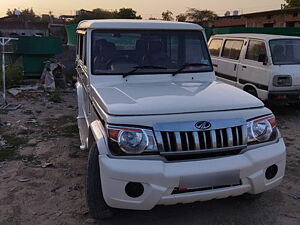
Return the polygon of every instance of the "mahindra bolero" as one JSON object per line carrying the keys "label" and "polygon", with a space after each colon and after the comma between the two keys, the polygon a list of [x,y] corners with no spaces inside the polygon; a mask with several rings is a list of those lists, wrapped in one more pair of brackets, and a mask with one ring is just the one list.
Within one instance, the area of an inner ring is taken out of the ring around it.
{"label": "mahindra bolero", "polygon": [[203,28],[197,24],[170,22],[134,20],[92,20],[80,22],[77,29],[78,39],[76,65],[77,75],[78,121],[81,143],[81,148],[89,151],[87,166],[86,197],[91,216],[98,218],[109,216],[112,208],[149,210],[158,205],[167,205],[223,198],[245,194],[257,194],[275,187],[282,181],[285,171],[286,155],[284,142],[277,128],[274,115],[260,100],[241,90],[216,80]]}

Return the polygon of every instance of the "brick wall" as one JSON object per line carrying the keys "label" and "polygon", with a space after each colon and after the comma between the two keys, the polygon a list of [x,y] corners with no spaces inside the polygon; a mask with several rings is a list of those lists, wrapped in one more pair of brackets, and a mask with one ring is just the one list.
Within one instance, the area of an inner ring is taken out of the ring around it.
{"label": "brick wall", "polygon": [[244,27],[259,27],[257,28],[266,27],[300,27],[300,8],[293,8],[291,9],[275,10],[263,12],[254,13],[241,15],[239,16],[219,17],[213,24],[214,27],[237,27],[235,26]]}

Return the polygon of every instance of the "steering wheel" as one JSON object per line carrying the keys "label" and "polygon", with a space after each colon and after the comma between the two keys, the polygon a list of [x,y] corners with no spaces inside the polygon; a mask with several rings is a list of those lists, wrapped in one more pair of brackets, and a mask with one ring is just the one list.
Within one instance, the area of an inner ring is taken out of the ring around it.
{"label": "steering wheel", "polygon": [[113,64],[117,62],[126,62],[130,63],[137,64],[136,60],[133,59],[128,56],[120,56],[110,59],[106,64],[107,69],[108,68]]}

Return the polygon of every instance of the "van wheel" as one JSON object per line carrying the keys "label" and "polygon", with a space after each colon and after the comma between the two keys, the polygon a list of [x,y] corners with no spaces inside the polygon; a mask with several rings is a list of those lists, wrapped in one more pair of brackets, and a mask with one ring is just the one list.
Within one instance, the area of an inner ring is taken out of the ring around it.
{"label": "van wheel", "polygon": [[250,94],[256,97],[258,97],[257,92],[254,88],[245,88],[244,90]]}
{"label": "van wheel", "polygon": [[98,149],[96,143],[93,143],[90,148],[89,151],[88,161],[87,168],[87,172],[85,188],[86,192],[86,199],[89,210],[90,215],[95,219],[104,219],[108,218],[112,216],[112,210],[106,203],[104,199],[102,191],[100,174],[99,165],[98,154],[99,156]]}

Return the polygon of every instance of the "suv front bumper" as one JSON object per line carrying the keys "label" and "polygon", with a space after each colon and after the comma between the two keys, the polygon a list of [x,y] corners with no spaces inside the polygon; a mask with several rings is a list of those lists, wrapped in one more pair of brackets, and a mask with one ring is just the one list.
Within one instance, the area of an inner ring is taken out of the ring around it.
{"label": "suv front bumper", "polygon": [[[257,194],[270,189],[280,184],[285,172],[286,156],[285,146],[282,138],[276,143],[246,151],[245,153],[237,155],[225,157],[196,160],[168,162],[164,162],[160,160],[152,160],[120,159],[110,158],[106,155],[99,155],[99,161],[101,178],[103,195],[106,202],[109,206],[116,208],[143,210],[148,210],[157,205],[167,205],[181,203],[189,203],[197,201],[203,201],[240,195],[246,193]],[[176,187],[180,187],[181,178],[188,178],[204,180],[212,180],[216,174],[230,174],[232,171],[237,172],[241,183],[238,185],[214,188],[177,194],[172,193]],[[127,195],[125,191],[125,187],[130,182],[135,182],[142,183],[145,192],[140,196],[136,198],[132,198]],[[265,176],[266,169],[274,164],[278,166],[278,171],[272,179],[268,180]]]}
{"label": "suv front bumper", "polygon": [[300,103],[300,91],[282,91],[278,92],[274,91],[275,92],[270,91],[268,96],[268,100],[271,102],[275,102],[290,103]]}

